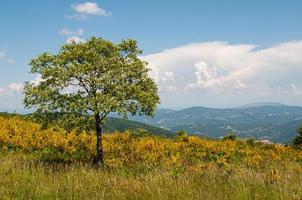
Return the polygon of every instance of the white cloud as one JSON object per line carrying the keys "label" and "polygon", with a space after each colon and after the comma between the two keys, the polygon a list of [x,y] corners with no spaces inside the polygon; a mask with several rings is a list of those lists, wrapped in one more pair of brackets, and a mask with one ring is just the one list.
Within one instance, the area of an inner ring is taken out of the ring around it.
{"label": "white cloud", "polygon": [[21,83],[12,83],[8,85],[8,89],[12,91],[19,92],[21,92],[23,89],[23,84]]}
{"label": "white cloud", "polygon": [[82,36],[84,33],[84,29],[81,28],[76,30],[71,30],[67,28],[61,28],[63,29],[59,30],[59,34],[68,36],[75,35]]}
{"label": "white cloud", "polygon": [[195,64],[196,73],[195,71],[196,80],[196,84],[198,87],[205,88],[211,88],[219,86],[221,86],[222,83],[218,80],[216,79],[217,77],[217,71],[216,67],[209,67],[204,61],[200,61],[196,63]]}
{"label": "white cloud", "polygon": [[14,93],[21,93],[23,90],[23,85],[22,83],[18,83],[12,82],[14,83],[10,83],[7,87],[3,88],[0,88],[0,94],[3,95],[9,95],[9,96],[13,94]]}
{"label": "white cloud", "polygon": [[75,42],[76,43],[85,42],[85,39],[81,38],[77,36],[75,36],[67,38],[66,42],[69,43]]}
{"label": "white cloud", "polygon": [[165,72],[163,77],[162,78],[163,81],[165,82],[169,81],[173,81],[174,79],[174,73],[172,72]]}
{"label": "white cloud", "polygon": [[85,39],[84,39],[78,36],[82,36],[84,33],[84,29],[81,28],[76,30],[72,30],[65,28],[61,28],[63,29],[59,30],[59,34],[67,36],[71,36],[66,39],[67,44],[68,43],[76,42],[75,43],[85,42]]}
{"label": "white cloud", "polygon": [[[155,54],[146,55],[142,57],[150,64],[151,71],[150,74],[158,84],[162,96],[169,92],[169,96],[174,96],[168,88],[172,85],[178,91],[185,91],[190,93],[188,97],[191,100],[198,99],[197,96],[211,94],[221,99],[226,95],[234,96],[234,102],[237,101],[236,95],[240,95],[253,101],[253,99],[262,100],[262,97],[271,98],[276,101],[282,101],[284,94],[289,95],[301,95],[300,99],[302,102],[302,80],[300,75],[302,70],[302,41],[292,41],[261,49],[257,45],[243,44],[230,44],[226,42],[213,42],[195,43],[165,50]],[[173,75],[173,81],[167,81],[167,72]],[[165,102],[164,98],[161,102]]]}
{"label": "white cloud", "polygon": [[106,10],[94,2],[87,2],[83,3],[75,4],[71,5],[72,11],[73,9],[76,13],[77,14],[70,15],[66,15],[67,18],[76,19],[85,19],[89,16],[93,15],[98,16],[111,16],[112,14],[111,12]]}

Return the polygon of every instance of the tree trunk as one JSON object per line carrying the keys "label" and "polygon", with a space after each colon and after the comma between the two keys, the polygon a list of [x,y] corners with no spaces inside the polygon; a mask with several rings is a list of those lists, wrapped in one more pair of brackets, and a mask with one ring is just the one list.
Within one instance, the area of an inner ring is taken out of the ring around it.
{"label": "tree trunk", "polygon": [[103,157],[103,151],[102,138],[102,134],[101,119],[99,114],[95,114],[95,120],[96,136],[97,140],[96,141],[96,156],[93,161],[93,165],[96,166],[102,166],[104,164]]}

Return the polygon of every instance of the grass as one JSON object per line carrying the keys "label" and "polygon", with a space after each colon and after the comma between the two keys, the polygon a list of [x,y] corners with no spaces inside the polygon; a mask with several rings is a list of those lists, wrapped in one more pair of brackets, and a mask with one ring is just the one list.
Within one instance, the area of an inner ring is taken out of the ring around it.
{"label": "grass", "polygon": [[147,172],[143,172],[138,168],[114,168],[94,169],[88,164],[79,163],[65,164],[46,163],[35,160],[32,156],[22,153],[13,152],[11,153],[2,153],[0,157],[0,199],[207,199],[211,200],[226,199],[236,199],[240,200],[249,199],[286,199],[290,200],[301,199],[302,195],[301,180],[302,182],[302,169],[300,164],[290,164],[283,171],[279,171],[280,180],[273,180],[265,170],[261,171],[245,168],[238,168],[227,171],[218,169],[199,171],[192,171],[188,170],[182,171],[176,168],[166,169],[155,168]]}
{"label": "grass", "polygon": [[57,129],[42,130],[40,125],[17,117],[0,118],[0,199],[104,199],[108,200],[115,199],[171,199],[175,200],[182,199],[233,200],[276,199],[295,200],[302,199],[302,151],[291,147],[278,144],[262,144],[252,140],[243,141],[239,139],[211,140],[195,136],[188,136],[184,134],[173,138],[162,137],[146,134],[128,132],[109,134],[104,134],[105,168],[97,169],[91,167],[91,159],[95,152],[95,135],[88,132],[68,132]]}

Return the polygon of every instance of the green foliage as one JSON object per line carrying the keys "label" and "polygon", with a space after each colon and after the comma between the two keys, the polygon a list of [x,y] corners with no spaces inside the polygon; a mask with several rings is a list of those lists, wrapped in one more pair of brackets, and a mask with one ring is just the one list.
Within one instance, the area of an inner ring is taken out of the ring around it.
{"label": "green foliage", "polygon": [[176,140],[185,141],[183,142],[188,142],[188,135],[186,131],[182,130],[180,130],[177,134]]}
{"label": "green foliage", "polygon": [[181,177],[181,176],[184,172],[185,171],[184,168],[180,167],[175,167],[177,168],[173,168],[171,172],[171,175],[173,179],[176,179]]}
{"label": "green foliage", "polygon": [[129,120],[125,119],[110,117],[108,117],[105,121],[104,127],[104,131],[108,133],[111,133],[116,131],[123,132],[127,130],[131,131],[129,132],[134,132],[139,129],[143,129],[150,133],[154,134],[155,135],[162,135],[166,136],[171,137],[175,135],[175,133],[171,131],[165,129],[150,125],[139,122]]}
{"label": "green foliage", "polygon": [[186,131],[182,130],[180,130],[177,134],[177,136],[182,137],[184,137],[188,135]]}
{"label": "green foliage", "polygon": [[130,133],[132,134],[132,135],[136,137],[144,137],[151,136],[151,135],[147,130],[142,128],[139,128],[134,131]]}
{"label": "green foliage", "polygon": [[252,146],[255,146],[256,144],[256,140],[253,138],[249,138],[248,140],[247,138],[247,143]]}
{"label": "green foliage", "polygon": [[43,162],[50,163],[67,163],[71,161],[71,156],[68,152],[58,149],[46,147],[47,148],[44,148],[40,151],[35,152],[37,159],[38,159]]}
{"label": "green foliage", "polygon": [[293,145],[296,147],[302,147],[302,127],[300,128],[299,128],[297,132],[300,134],[293,140]]}
{"label": "green foliage", "polygon": [[93,122],[91,118],[96,115],[100,116],[101,123],[110,112],[114,112],[125,115],[130,112],[133,115],[137,113],[141,114],[152,115],[159,100],[157,93],[157,88],[154,82],[148,75],[147,63],[138,57],[143,52],[138,48],[136,40],[124,40],[118,44],[99,38],[93,37],[86,42],[66,44],[65,43],[57,54],[45,53],[31,60],[30,64],[31,68],[31,72],[39,75],[40,80],[36,82],[26,82],[24,89],[25,96],[24,103],[26,108],[37,108],[35,117],[46,124],[50,123],[54,120],[65,126],[68,130],[76,124],[82,124],[85,130],[85,122]]}
{"label": "green foliage", "polygon": [[237,139],[237,136],[235,132],[231,132],[229,133],[223,137],[223,140],[232,140],[232,141]]}
{"label": "green foliage", "polygon": [[35,151],[34,154],[37,159],[45,163],[59,163],[63,164],[66,163],[70,163],[74,161],[84,161],[92,158],[87,158],[88,155],[90,155],[88,151],[83,148],[84,149],[78,149],[74,152],[72,153],[65,151],[62,149],[49,147],[45,147],[39,151]]}

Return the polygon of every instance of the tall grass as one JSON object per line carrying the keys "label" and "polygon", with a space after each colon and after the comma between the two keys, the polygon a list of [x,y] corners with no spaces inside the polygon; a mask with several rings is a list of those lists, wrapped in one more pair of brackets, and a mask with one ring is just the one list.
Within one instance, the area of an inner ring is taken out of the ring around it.
{"label": "tall grass", "polygon": [[[207,199],[211,200],[224,199],[236,199],[240,200],[249,199],[289,199],[287,200],[301,199],[302,195],[302,169],[300,164],[290,163],[286,169],[278,169],[278,178],[275,180],[270,172],[265,170],[259,171],[246,168],[235,168],[228,171],[218,169],[199,171],[192,171],[188,170],[182,171],[177,168],[166,169],[154,168],[147,172],[142,172],[140,168],[113,168],[95,169],[86,164],[75,163],[71,164],[53,164],[40,162],[33,159],[31,155],[27,155],[23,153],[6,153],[0,155],[0,199]],[[277,169],[279,166],[272,166]]]}

